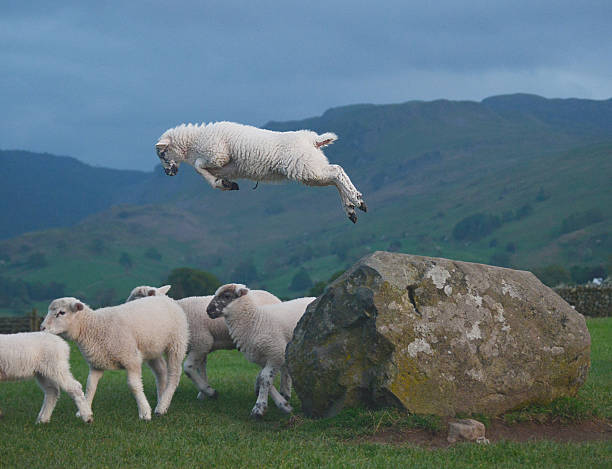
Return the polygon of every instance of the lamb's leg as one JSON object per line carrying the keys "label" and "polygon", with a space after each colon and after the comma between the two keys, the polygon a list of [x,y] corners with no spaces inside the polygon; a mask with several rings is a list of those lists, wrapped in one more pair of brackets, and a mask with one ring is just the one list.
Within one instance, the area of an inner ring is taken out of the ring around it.
{"label": "lamb's leg", "polygon": [[270,395],[278,408],[285,413],[291,413],[293,410],[287,399],[272,385],[270,388]]}
{"label": "lamb's leg", "polygon": [[261,374],[263,370],[262,368],[258,374],[255,381],[255,396],[258,397],[259,395],[259,391],[261,383]]}
{"label": "lamb's leg", "polygon": [[349,218],[355,224],[357,220],[355,206],[366,213],[367,207],[362,198],[362,194],[355,188],[350,179],[341,166],[329,164],[317,171],[319,173],[316,178],[312,178],[304,181],[305,184],[313,186],[320,186],[335,185],[340,195],[342,201],[343,207]]}
{"label": "lamb's leg", "polygon": [[157,401],[161,400],[161,396],[167,385],[167,365],[164,357],[159,357],[159,358],[148,360],[147,363],[155,375],[157,395]]}
{"label": "lamb's leg", "polygon": [[281,368],[280,394],[288,401],[290,400],[291,396],[292,379],[291,378],[288,368],[285,363]]}
{"label": "lamb's leg", "polygon": [[58,386],[62,389],[72,398],[76,405],[80,416],[84,422],[89,423],[93,421],[93,415],[91,407],[83,393],[81,384],[72,376],[68,367],[61,369],[56,378]]}
{"label": "lamb's leg", "polygon": [[36,373],[35,377],[38,384],[44,392],[44,397],[42,406],[35,423],[46,423],[50,421],[50,418],[58,399],[60,391],[59,386],[53,380]]}
{"label": "lamb's leg", "polygon": [[167,353],[168,374],[167,385],[155,409],[155,414],[162,415],[166,413],[171,402],[174,393],[179,383],[181,372],[181,366],[184,355],[184,351],[181,353],[170,349]]}
{"label": "lamb's leg", "polygon": [[183,369],[188,377],[192,380],[199,391],[197,398],[201,400],[206,397],[217,398],[217,391],[208,384],[206,370],[207,354],[198,353],[191,351],[188,355],[183,365]]}
{"label": "lamb's leg", "polygon": [[270,389],[273,385],[275,374],[276,376],[277,371],[274,367],[268,364],[261,371],[259,375],[260,381],[259,394],[254,407],[251,412],[251,416],[257,419],[262,418],[267,409],[268,396]]}
{"label": "lamb's leg", "polygon": [[128,366],[126,366],[128,385],[136,400],[138,408],[139,418],[145,420],[151,420],[151,408],[147,400],[143,390],[141,363],[132,363]]}
{"label": "lamb's leg", "polygon": [[239,187],[237,183],[224,179],[216,177],[212,174],[203,166],[203,162],[199,159],[197,159],[194,165],[195,170],[214,188],[226,191],[227,190],[239,190]]}
{"label": "lamb's leg", "polygon": [[[85,398],[90,409],[92,404],[96,391],[98,383],[104,372],[103,370],[94,369],[90,367],[89,374],[87,380],[86,387]],[[80,409],[75,416],[81,417]]]}

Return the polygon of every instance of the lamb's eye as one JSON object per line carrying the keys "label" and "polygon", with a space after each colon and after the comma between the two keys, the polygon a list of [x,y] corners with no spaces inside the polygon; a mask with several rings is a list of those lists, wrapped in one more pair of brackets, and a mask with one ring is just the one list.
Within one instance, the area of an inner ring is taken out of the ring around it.
{"label": "lamb's eye", "polygon": [[58,316],[63,315],[65,314],[65,311],[58,311],[60,312],[56,313],[56,317],[60,317]]}
{"label": "lamb's eye", "polygon": [[225,294],[224,292],[224,297],[227,298],[231,298],[231,294],[230,292],[226,292]]}

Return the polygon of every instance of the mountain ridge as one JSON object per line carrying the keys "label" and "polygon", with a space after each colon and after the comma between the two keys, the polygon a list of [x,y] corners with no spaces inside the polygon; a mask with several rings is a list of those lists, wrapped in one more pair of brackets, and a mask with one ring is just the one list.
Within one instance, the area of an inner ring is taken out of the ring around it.
{"label": "mountain ridge", "polygon": [[[545,265],[602,264],[612,248],[612,124],[602,123],[612,111],[612,100],[552,100],[518,94],[467,102],[443,100],[382,105],[355,105],[331,109],[319,116],[297,121],[268,122],[265,127],[275,131],[308,128],[318,132],[335,131],[341,139],[325,150],[331,163],[341,164],[364,196],[370,210],[354,226],[345,219],[334,188],[311,188],[295,184],[261,185],[253,191],[250,182],[241,182],[241,191],[223,192],[212,190],[191,168],[183,166],[176,177],[166,177],[159,165],[151,172],[136,171],[112,180],[113,170],[104,177],[82,178],[97,198],[88,203],[84,189],[76,206],[92,208],[89,213],[78,212],[67,227],[34,232],[0,241],[0,254],[8,259],[0,268],[0,275],[40,282],[52,278],[65,283],[71,291],[93,297],[102,284],[114,289],[117,298],[138,283],[162,283],[170,268],[187,265],[214,272],[221,280],[236,281],[239,274],[255,267],[256,275],[243,280],[283,295],[296,294],[288,290],[291,278],[302,268],[315,280],[325,280],[329,275],[372,249],[389,249],[425,255],[530,268]],[[500,218],[496,229],[476,239],[454,239],[453,230],[459,222],[479,214]],[[39,194],[56,190],[54,184],[61,181],[66,211],[74,201],[73,172],[67,171],[46,179]],[[1,199],[19,205],[13,195],[29,171],[24,171],[0,175],[0,185],[9,187]],[[561,233],[564,219],[581,220],[594,209],[602,213],[571,233]],[[36,270],[24,267],[30,255],[38,251],[45,253],[49,265]],[[73,275],[70,265],[93,271],[90,283]],[[131,254],[134,262],[130,270],[119,265],[118,259],[123,252]],[[3,229],[20,215],[18,209],[9,217],[0,214]],[[154,247],[163,255],[161,261],[148,258],[144,253]]]}

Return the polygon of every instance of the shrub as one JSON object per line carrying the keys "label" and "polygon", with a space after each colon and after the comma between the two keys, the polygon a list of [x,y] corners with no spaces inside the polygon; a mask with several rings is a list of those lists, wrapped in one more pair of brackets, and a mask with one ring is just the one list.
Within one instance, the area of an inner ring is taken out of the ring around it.
{"label": "shrub", "polygon": [[150,247],[145,251],[144,255],[148,258],[157,261],[161,261],[162,257],[161,253],[154,247]]}
{"label": "shrub", "polygon": [[520,219],[524,218],[532,214],[533,212],[533,208],[530,204],[526,204],[522,206],[516,211],[515,219],[519,220]]}
{"label": "shrub", "polygon": [[327,282],[323,281],[319,281],[314,284],[310,289],[307,294],[308,296],[312,296],[316,297],[320,296],[323,292],[326,286],[331,283],[337,278],[345,272],[344,270],[339,270],[331,275]]}
{"label": "shrub", "polygon": [[498,251],[491,255],[489,260],[489,264],[502,267],[511,267],[510,260],[510,255],[506,252],[502,251]]}
{"label": "shrub", "polygon": [[396,252],[401,250],[402,245],[401,241],[397,240],[393,240],[389,245],[388,250],[392,252]]}
{"label": "shrub", "polygon": [[247,284],[259,280],[259,274],[254,263],[252,259],[245,259],[238,264],[233,270],[231,276],[233,282]]}
{"label": "shrub", "polygon": [[538,202],[542,202],[550,198],[550,194],[549,193],[545,191],[543,187],[540,187],[535,199]]}
{"label": "shrub", "polygon": [[122,266],[126,269],[131,269],[133,266],[133,262],[131,256],[126,252],[122,252],[119,258],[119,264]]}
{"label": "shrub", "polygon": [[90,243],[88,244],[87,249],[91,252],[95,254],[103,254],[106,249],[106,247],[103,239],[99,238],[94,238],[96,239],[92,239]]}
{"label": "shrub", "polygon": [[298,271],[298,272],[293,278],[289,287],[290,290],[295,291],[303,291],[312,287],[313,283],[311,278],[307,271],[303,268]]}
{"label": "shrub", "polygon": [[452,232],[453,238],[460,241],[476,241],[486,236],[498,228],[501,224],[499,217],[493,215],[481,213],[477,213],[464,218],[455,225]]}
{"label": "shrub", "polygon": [[534,269],[532,271],[544,284],[550,287],[554,287],[561,284],[568,283],[570,280],[570,275],[568,271],[562,266],[556,264],[552,264],[547,266]]}
{"label": "shrub", "polygon": [[345,238],[337,238],[332,241],[331,246],[330,245],[332,254],[336,255],[341,262],[347,259],[348,253],[352,246],[352,242]]}
{"label": "shrub", "polygon": [[117,303],[115,299],[116,295],[115,289],[111,287],[112,288],[104,288],[97,291],[94,295],[93,299],[93,303],[99,308],[105,307],[113,305]]}
{"label": "shrub", "polygon": [[603,215],[600,209],[596,208],[588,210],[574,213],[563,219],[561,226],[561,234],[578,230],[595,223],[597,223],[603,220]]}
{"label": "shrub", "polygon": [[186,267],[173,269],[168,276],[166,283],[172,285],[168,295],[175,299],[179,299],[190,296],[197,296],[212,295],[221,284],[218,278],[214,275],[208,272]]}
{"label": "shrub", "polygon": [[45,254],[39,251],[38,251],[29,255],[26,261],[26,266],[30,268],[39,268],[46,267],[48,264]]}
{"label": "shrub", "polygon": [[574,265],[570,267],[570,274],[572,282],[579,284],[583,284],[588,282],[595,278],[606,278],[606,270],[603,265],[595,266]]}

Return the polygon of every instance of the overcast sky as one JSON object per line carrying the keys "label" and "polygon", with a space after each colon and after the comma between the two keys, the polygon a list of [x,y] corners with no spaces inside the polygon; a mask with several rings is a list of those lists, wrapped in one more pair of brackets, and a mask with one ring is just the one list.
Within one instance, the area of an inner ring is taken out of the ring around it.
{"label": "overcast sky", "polygon": [[468,0],[424,2],[399,1],[252,1],[108,2],[3,0],[0,16],[0,102],[2,106],[0,133],[2,149],[23,149],[73,156],[92,165],[149,170],[157,163],[153,145],[163,130],[183,122],[230,120],[262,126],[269,120],[293,120],[320,114],[330,107],[358,103],[387,103],[444,98],[478,100],[496,94],[527,92],[549,97],[574,97],[604,99],[612,97],[612,1],[520,1]]}

